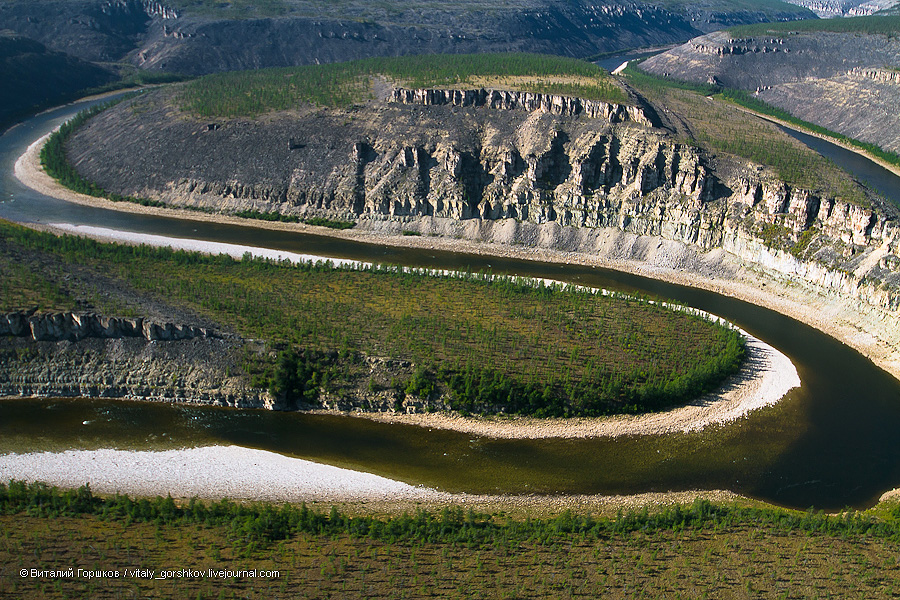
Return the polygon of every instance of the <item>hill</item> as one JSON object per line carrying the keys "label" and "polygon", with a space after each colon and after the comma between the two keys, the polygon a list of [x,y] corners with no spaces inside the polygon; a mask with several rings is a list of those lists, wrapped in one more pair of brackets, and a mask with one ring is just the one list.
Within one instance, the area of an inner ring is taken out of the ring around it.
{"label": "hill", "polygon": [[754,92],[759,99],[781,108],[802,119],[855,139],[874,144],[892,152],[900,151],[900,35],[900,17],[877,17],[747,26],[705,35],[641,63],[641,68],[651,73],[673,79],[699,83],[708,83]]}
{"label": "hill", "polygon": [[80,91],[105,84],[117,78],[112,72],[71,56],[49,50],[41,44],[33,40],[8,33],[0,33],[0,80],[3,84],[0,88],[0,131],[18,117],[29,114],[38,108],[62,102],[71,98]]}
{"label": "hill", "polygon": [[[756,265],[762,262],[793,277],[847,293],[883,310],[895,310],[900,300],[895,236],[897,211],[824,159],[767,122],[748,115],[729,103],[631,77],[625,83],[591,71],[589,64],[532,65],[531,71],[502,74],[502,69],[529,62],[518,55],[498,55],[487,60],[497,71],[448,80],[415,79],[414,59],[387,59],[377,67],[371,62],[212,76],[142,96],[96,116],[64,142],[65,153],[85,187],[173,206],[282,219],[324,218],[352,222],[365,229],[400,228],[431,235],[474,235],[506,243],[540,244],[590,252],[601,246],[613,256],[642,250],[598,241],[608,235],[656,236],[690,253],[724,249]],[[594,91],[620,95],[590,98],[552,88],[565,78],[596,82]],[[329,72],[338,95],[304,96],[305,80],[322,82]],[[428,60],[465,64],[466,56],[442,56]]]}
{"label": "hill", "polygon": [[642,2],[617,2],[600,5],[582,0],[505,0],[499,4],[476,0],[393,2],[327,2],[320,0],[269,0],[218,2],[183,0],[162,3],[155,0],[0,0],[0,26],[88,61],[126,61],[140,68],[190,74],[280,66],[337,62],[369,57],[446,52],[455,53],[525,51],[580,57],[624,49],[684,41],[703,32],[735,24],[796,19],[812,16],[808,10],[773,0],[711,0],[698,4],[671,2],[661,5]]}

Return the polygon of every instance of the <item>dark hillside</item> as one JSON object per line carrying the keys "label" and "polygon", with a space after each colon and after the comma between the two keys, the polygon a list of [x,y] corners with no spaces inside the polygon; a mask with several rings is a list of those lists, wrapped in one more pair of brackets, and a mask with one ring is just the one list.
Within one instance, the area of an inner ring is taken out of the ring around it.
{"label": "dark hillside", "polygon": [[51,48],[92,61],[129,61],[141,68],[191,74],[344,61],[367,57],[418,54],[523,51],[582,57],[631,48],[682,42],[698,34],[737,24],[810,18],[809,10],[772,0],[708,0],[697,5],[671,1],[665,5],[620,1],[600,5],[582,0],[505,0],[495,4],[479,0],[387,2],[376,3],[273,0],[234,2],[127,0],[0,0],[0,27],[37,40]]}
{"label": "dark hillside", "polygon": [[36,41],[17,36],[0,34],[0,111],[0,131],[12,121],[36,108],[62,101],[85,89],[102,85],[115,79],[115,75],[109,71],[76,58],[57,52],[52,52]]}

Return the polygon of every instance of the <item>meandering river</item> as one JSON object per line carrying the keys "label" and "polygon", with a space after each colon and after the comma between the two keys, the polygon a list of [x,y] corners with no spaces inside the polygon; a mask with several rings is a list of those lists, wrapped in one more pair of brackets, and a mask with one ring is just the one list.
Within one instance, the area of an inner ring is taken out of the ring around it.
{"label": "meandering river", "polygon": [[87,104],[81,103],[36,116],[0,137],[0,217],[25,223],[65,222],[171,236],[241,244],[326,256],[445,269],[491,269],[496,272],[549,278],[670,298],[724,317],[778,348],[795,362],[804,385],[778,404],[735,423],[693,434],[588,440],[495,440],[452,432],[378,423],[356,418],[91,400],[9,400],[0,402],[0,452],[50,449],[114,447],[163,448],[223,442],[264,449],[453,491],[484,493],[626,493],[723,488],[788,506],[832,509],[873,504],[881,493],[900,484],[900,383],[853,350],[818,331],[768,309],[713,293],[608,270],[443,252],[377,246],[310,235],[132,214],[81,206],[49,198],[22,186],[11,174],[14,161],[30,143]]}

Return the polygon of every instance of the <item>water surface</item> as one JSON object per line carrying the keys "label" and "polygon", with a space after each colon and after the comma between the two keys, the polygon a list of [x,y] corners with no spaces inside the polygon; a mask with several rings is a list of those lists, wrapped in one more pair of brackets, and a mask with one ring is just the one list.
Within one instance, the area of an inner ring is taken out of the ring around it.
{"label": "water surface", "polygon": [[70,107],[41,115],[8,131],[0,140],[0,217],[22,222],[66,222],[178,237],[217,241],[359,260],[448,269],[490,269],[496,272],[548,278],[668,298],[723,316],[786,353],[796,364],[804,385],[779,404],[734,424],[690,435],[588,440],[501,440],[349,418],[96,400],[11,400],[0,402],[0,451],[106,447],[161,448],[225,442],[269,450],[455,491],[526,493],[617,493],[724,488],[784,505],[835,509],[872,504],[882,492],[900,484],[900,383],[840,342],[774,311],[708,292],[603,269],[364,244],[319,236],[132,214],[68,204],[28,190],[11,176],[12,164],[28,143],[76,110]]}

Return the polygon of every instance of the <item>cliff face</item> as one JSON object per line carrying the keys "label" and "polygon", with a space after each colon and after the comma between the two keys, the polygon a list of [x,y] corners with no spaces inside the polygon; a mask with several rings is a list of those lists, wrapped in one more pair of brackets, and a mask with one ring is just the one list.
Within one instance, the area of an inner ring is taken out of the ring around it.
{"label": "cliff face", "polygon": [[722,248],[749,263],[855,296],[883,309],[896,310],[900,304],[900,228],[890,207],[865,208],[784,184],[765,168],[713,158],[694,147],[676,142],[666,131],[643,124],[654,115],[649,108],[601,111],[603,115],[637,115],[622,121],[554,108],[576,104],[550,102],[532,110],[490,108],[488,92],[470,95],[406,90],[392,95],[403,100],[344,111],[314,110],[256,121],[201,122],[167,116],[169,108],[161,94],[114,108],[96,118],[70,140],[69,157],[83,174],[110,191],[164,200],[173,204],[231,211],[250,209],[358,220],[363,224],[384,221],[514,221],[522,230],[548,223],[575,228],[610,228],[640,236],[655,236],[707,252]]}
{"label": "cliff face", "polygon": [[692,82],[716,84],[755,92],[759,98],[800,118],[853,138],[896,152],[900,151],[900,89],[900,39],[889,35],[821,32],[799,32],[752,37],[738,37],[723,31],[695,38],[688,43],[653,57],[642,63],[641,68],[654,74]]}
{"label": "cliff face", "polygon": [[251,408],[272,408],[273,402],[266,390],[249,387],[240,369],[242,342],[228,339],[201,337],[176,341],[148,340],[141,336],[125,336],[113,338],[86,337],[76,341],[47,339],[35,340],[28,336],[8,336],[0,336],[0,396],[75,397],[96,397],[192,403]]}

